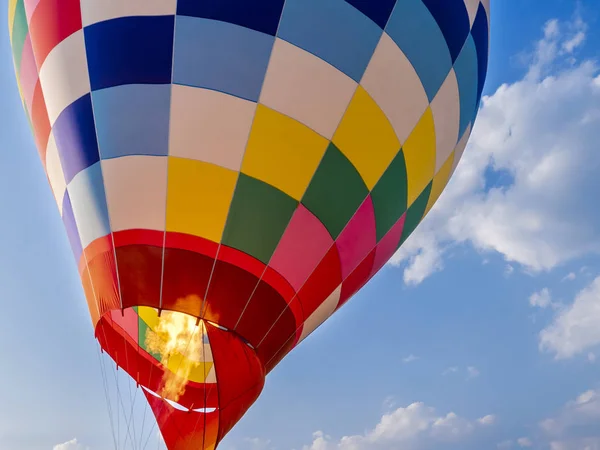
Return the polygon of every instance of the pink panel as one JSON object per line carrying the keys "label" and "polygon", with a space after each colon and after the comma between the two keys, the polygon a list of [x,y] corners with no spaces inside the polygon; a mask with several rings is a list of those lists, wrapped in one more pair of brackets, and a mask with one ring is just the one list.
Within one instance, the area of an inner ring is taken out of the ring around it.
{"label": "pink panel", "polygon": [[33,97],[36,84],[38,80],[38,72],[33,52],[30,34],[27,34],[24,44],[20,69],[20,82],[25,102],[30,115],[32,110]]}
{"label": "pink panel", "polygon": [[310,211],[300,204],[293,216],[269,264],[273,268],[287,280],[297,292],[334,243],[325,226]]}
{"label": "pink panel", "polygon": [[375,260],[372,268],[371,277],[383,267],[394,254],[398,248],[405,222],[406,212],[392,227],[385,236],[381,239],[376,248]]}
{"label": "pink panel", "polygon": [[32,16],[40,1],[41,0],[24,0],[24,4],[26,15],[28,22],[30,22]]}
{"label": "pink panel", "polygon": [[340,257],[342,274],[342,279],[344,279],[351,273],[376,245],[376,229],[374,209],[371,197],[368,196],[339,236],[336,242]]}
{"label": "pink panel", "polygon": [[136,342],[138,342],[138,316],[135,311],[131,308],[125,308],[124,311],[124,316],[120,310],[111,310],[111,319],[118,325],[125,330],[126,333]]}

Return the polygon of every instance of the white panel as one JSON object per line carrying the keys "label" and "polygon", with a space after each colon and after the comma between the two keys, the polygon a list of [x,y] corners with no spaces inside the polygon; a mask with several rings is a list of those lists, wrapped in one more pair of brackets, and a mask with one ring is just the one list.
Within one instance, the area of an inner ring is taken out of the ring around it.
{"label": "white panel", "polygon": [[115,18],[133,16],[176,15],[177,0],[80,0],[82,17],[84,27],[91,24]]}
{"label": "white panel", "polygon": [[456,75],[453,68],[431,103],[435,126],[436,144],[436,164],[435,173],[437,173],[454,149],[457,143],[460,123],[460,102],[459,93]]}
{"label": "white panel", "polygon": [[64,109],[85,94],[90,92],[90,85],[84,39],[83,30],[79,30],[58,44],[49,54],[40,70],[40,81],[45,100],[50,122],[52,126],[57,118]]}
{"label": "white panel", "polygon": [[453,166],[451,171],[451,175],[453,174],[462,156],[468,142],[473,124],[469,124],[463,135],[460,140],[456,146],[455,151]]}
{"label": "white panel", "polygon": [[260,103],[280,112],[306,125],[326,138],[331,139],[347,108],[357,87],[356,82],[334,67],[316,56],[280,39],[276,39],[273,50],[260,99]]}
{"label": "white panel", "polygon": [[135,155],[103,160],[102,164],[109,215],[113,232],[130,229],[164,230],[165,224],[166,199],[167,191],[167,173],[168,161],[167,157]]}
{"label": "white panel", "polygon": [[490,0],[481,0],[481,4],[483,5],[485,9],[487,14],[488,24],[488,28],[489,30],[490,20],[490,11],[491,13],[490,6]]}
{"label": "white panel", "polygon": [[256,107],[256,103],[216,91],[177,85],[173,85],[171,109],[169,155],[208,162],[233,170],[239,171],[248,139]]}
{"label": "white panel", "polygon": [[71,181],[68,186],[68,191],[71,201],[74,216],[81,239],[81,242],[84,249],[95,240],[110,234],[110,227],[107,210],[100,163],[98,162],[77,174]]}
{"label": "white panel", "polygon": [[335,310],[339,302],[342,287],[340,284],[336,289],[304,322],[302,333],[300,337],[299,342],[303,340],[315,330],[331,316]]}
{"label": "white panel", "polygon": [[429,105],[427,96],[419,77],[411,64],[404,54],[387,34],[383,33],[382,37],[376,49],[372,59],[362,79],[361,84],[369,94],[378,104],[388,118],[400,142],[404,143]]}
{"label": "white panel", "polygon": [[480,0],[464,0],[465,6],[468,12],[470,22],[471,26],[473,25],[476,15],[480,2]]}
{"label": "white panel", "polygon": [[66,189],[66,183],[62,166],[53,133],[51,132],[46,150],[46,170],[49,181],[61,215],[62,217],[63,201]]}

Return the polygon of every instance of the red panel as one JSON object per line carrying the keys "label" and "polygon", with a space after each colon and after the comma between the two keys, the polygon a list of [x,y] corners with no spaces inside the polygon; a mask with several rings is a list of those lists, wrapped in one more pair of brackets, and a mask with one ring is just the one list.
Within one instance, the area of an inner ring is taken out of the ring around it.
{"label": "red panel", "polygon": [[208,256],[215,260],[219,248],[219,244],[203,238],[186,234],[174,232],[166,232],[166,247],[188,250]]}
{"label": "red panel", "polygon": [[233,329],[238,321],[247,302],[258,283],[258,278],[254,275],[241,268],[226,262],[218,260],[215,266],[208,291],[205,303],[205,309],[202,315],[205,319],[219,324],[229,329]]}
{"label": "red panel", "polygon": [[300,303],[296,298],[290,305],[290,309],[287,310],[285,315],[278,320],[257,348],[257,352],[260,359],[265,365],[276,353],[280,351],[288,352],[293,347],[295,340],[297,331],[301,322],[294,320],[292,326],[291,321],[288,317],[294,317],[294,314],[289,314],[288,311],[295,311],[296,315],[301,317]]}
{"label": "red panel", "polygon": [[222,412],[219,429],[219,435],[221,439],[243,415],[258,397],[264,385],[265,371],[254,351],[244,343],[234,334],[209,325],[207,329],[209,339],[211,346],[217,379],[217,385],[219,393],[219,406]]}
{"label": "red panel", "polygon": [[368,255],[346,279],[343,283],[339,302],[336,310],[340,308],[344,304],[361,288],[366,284],[371,277],[372,269],[375,258],[376,249],[373,249]]}
{"label": "red panel", "polygon": [[31,18],[29,28],[32,38],[33,48],[37,63],[40,68],[51,50],[66,38],[78,30],[82,29],[82,22],[80,6],[80,0],[41,0]]}
{"label": "red panel", "polygon": [[257,279],[261,277],[265,269],[265,265],[257,259],[247,254],[236,249],[231,248],[221,244],[218,255],[218,259],[221,261],[227,262],[243,269],[247,272],[254,275]]}
{"label": "red panel", "polygon": [[51,129],[44,98],[39,80],[36,84],[33,96],[33,100],[31,114],[32,125],[39,154],[45,169],[46,166],[46,157],[45,159],[47,145]]}
{"label": "red panel", "polygon": [[132,229],[130,230],[126,230],[113,233],[115,247],[119,247],[136,244],[143,244],[145,245],[162,247],[165,237],[165,233],[162,231],[139,229]]}
{"label": "red panel", "polygon": [[[284,345],[271,352],[272,356],[268,358],[265,367],[266,372],[268,373],[273,370],[290,351],[294,348],[296,339],[296,335],[293,335],[286,341]],[[260,355],[263,346],[258,349]]]}
{"label": "red panel", "polygon": [[185,250],[170,248],[166,248],[164,255],[164,267],[162,301],[162,308],[183,312],[197,317],[201,315],[202,304],[205,297],[210,276],[214,263],[213,259],[205,255]]}
{"label": "red panel", "polygon": [[281,296],[289,303],[296,294],[295,290],[287,280],[275,270],[271,267],[267,267],[262,277],[264,281],[278,291]]}
{"label": "red panel", "polygon": [[277,323],[281,332],[285,333],[285,338],[295,331],[298,325],[292,312],[288,307],[287,303],[273,288],[263,281],[261,281],[255,291],[247,306],[235,331],[256,347],[267,333]]}
{"label": "red panel", "polygon": [[337,248],[333,246],[322,260],[301,289],[298,294],[301,303],[305,318],[309,317],[329,296],[342,282],[341,275],[340,261]]}
{"label": "red panel", "polygon": [[122,247],[117,247],[116,251],[119,276],[123,307],[140,306],[151,306],[156,308],[160,308],[160,298],[163,248],[159,247],[143,245],[129,245]]}
{"label": "red panel", "polygon": [[[144,392],[145,395],[155,416],[166,445],[169,450],[207,450],[215,448],[216,444],[216,438],[214,430],[218,425],[219,415],[217,411],[207,414],[191,412],[187,412],[178,410],[162,400]],[[210,432],[205,434],[205,423],[209,425]]]}

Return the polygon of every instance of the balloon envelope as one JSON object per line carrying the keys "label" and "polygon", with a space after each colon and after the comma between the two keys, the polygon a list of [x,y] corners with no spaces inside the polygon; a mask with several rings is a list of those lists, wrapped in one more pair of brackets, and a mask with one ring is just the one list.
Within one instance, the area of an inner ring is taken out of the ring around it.
{"label": "balloon envelope", "polygon": [[101,346],[144,390],[169,449],[213,449],[261,393],[266,375],[297,345],[353,296],[387,261],[412,232],[439,197],[459,161],[476,116],[487,69],[490,0],[9,0],[9,26],[17,78],[23,103],[79,269],[97,338]]}

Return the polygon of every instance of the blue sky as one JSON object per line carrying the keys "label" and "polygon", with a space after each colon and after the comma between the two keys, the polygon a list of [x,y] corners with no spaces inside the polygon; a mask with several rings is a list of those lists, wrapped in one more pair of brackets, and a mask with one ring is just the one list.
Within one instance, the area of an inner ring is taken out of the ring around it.
{"label": "blue sky", "polygon": [[[600,77],[595,60],[600,57],[600,8],[596,0],[492,0],[492,42],[489,72],[482,109],[462,163],[437,205],[388,266],[343,308],[292,353],[268,378],[262,396],[220,446],[225,450],[298,450],[487,449],[600,450],[600,330],[600,216],[597,208],[600,129]],[[0,8],[0,22],[4,39],[0,40],[0,193],[2,250],[0,254],[0,341],[3,354],[0,375],[0,448],[26,450],[103,450],[113,446],[92,325],[64,230],[20,105],[10,55],[5,8]]]}

